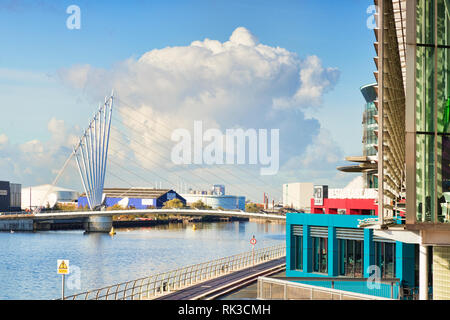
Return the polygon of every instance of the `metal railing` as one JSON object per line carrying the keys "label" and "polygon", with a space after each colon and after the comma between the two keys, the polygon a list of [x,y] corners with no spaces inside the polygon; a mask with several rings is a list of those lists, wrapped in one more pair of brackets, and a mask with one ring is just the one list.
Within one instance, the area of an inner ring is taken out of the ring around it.
{"label": "metal railing", "polygon": [[260,249],[202,263],[181,268],[163,273],[157,274],[142,278],[105,287],[91,290],[81,293],[65,297],[64,299],[77,300],[77,299],[90,300],[131,300],[152,299],[192,285],[255,265],[286,256],[286,248],[284,244]]}
{"label": "metal railing", "polygon": [[257,298],[264,300],[392,300],[389,298],[361,293],[348,291],[337,289],[290,281],[279,279],[264,277],[258,277],[257,288]]}

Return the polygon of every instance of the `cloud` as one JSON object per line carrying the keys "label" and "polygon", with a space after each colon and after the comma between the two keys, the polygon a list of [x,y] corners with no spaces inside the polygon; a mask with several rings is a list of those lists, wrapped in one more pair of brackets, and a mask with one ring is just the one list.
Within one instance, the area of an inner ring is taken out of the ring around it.
{"label": "cloud", "polygon": [[322,105],[322,98],[324,94],[332,89],[337,81],[340,73],[337,68],[324,68],[321,63],[320,59],[316,56],[310,56],[301,62],[301,68],[299,74],[301,84],[293,96],[287,97],[275,98],[273,103],[275,108],[290,108],[294,106],[307,106],[316,107]]}
{"label": "cloud", "polygon": [[[20,144],[15,144],[10,142],[6,134],[0,134],[0,168],[3,178],[17,183],[33,185],[51,183],[56,176],[55,172],[59,172],[71,152],[71,148],[78,138],[79,131],[77,127],[68,129],[63,120],[52,118],[48,123],[48,129],[51,135],[49,141],[42,141],[35,139],[30,140]],[[66,184],[75,188],[80,185],[78,176],[75,170],[75,163],[71,163],[68,170],[64,175],[60,183]]]}
{"label": "cloud", "polygon": [[[228,40],[223,42],[211,39],[197,40],[186,46],[167,47],[148,51],[138,58],[131,58],[120,62],[109,69],[103,69],[88,65],[77,65],[59,70],[58,74],[62,82],[71,87],[80,90],[94,101],[99,101],[114,87],[117,97],[114,127],[127,135],[127,141],[117,142],[113,149],[127,148],[131,151],[129,155],[142,167],[149,170],[181,170],[170,162],[170,151],[174,143],[170,139],[172,131],[178,128],[185,128],[191,131],[195,120],[201,120],[205,128],[217,128],[223,132],[231,128],[280,129],[280,164],[285,165],[307,153],[302,161],[309,165],[314,163],[309,160],[314,152],[326,146],[319,121],[313,118],[305,119],[304,110],[308,108],[321,108],[323,95],[333,89],[339,78],[339,69],[331,67],[325,67],[317,56],[308,56],[302,60],[297,53],[281,48],[263,44],[247,28],[239,27],[233,31]],[[316,160],[328,164],[338,158],[330,155]]]}
{"label": "cloud", "polygon": [[8,136],[5,134],[0,134],[0,149],[1,149],[8,144],[9,140]]}
{"label": "cloud", "polygon": [[302,167],[309,168],[318,168],[317,164],[322,164],[326,169],[330,164],[334,165],[338,162],[343,160],[344,156],[341,149],[334,140],[328,130],[321,128],[319,133],[313,140],[311,144],[307,147],[305,152],[302,156],[302,158],[300,162]]}

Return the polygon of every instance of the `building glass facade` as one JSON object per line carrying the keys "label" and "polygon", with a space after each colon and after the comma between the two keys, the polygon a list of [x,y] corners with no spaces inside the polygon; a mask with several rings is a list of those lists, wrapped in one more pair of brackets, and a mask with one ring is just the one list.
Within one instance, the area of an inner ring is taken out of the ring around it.
{"label": "building glass facade", "polygon": [[[378,129],[378,122],[375,120],[378,115],[378,110],[375,104],[377,97],[375,89],[376,83],[373,84],[365,85],[360,88],[361,92],[365,99],[366,103],[364,108],[363,119],[363,137],[362,141],[363,145],[363,156],[370,157],[377,156],[378,152],[377,149],[378,143],[378,139],[376,132]],[[376,173],[372,171],[370,172],[363,172],[363,177],[365,181],[365,188],[378,188],[378,179]]]}
{"label": "building glass facade", "polygon": [[346,239],[338,239],[338,263],[339,269],[338,274],[341,276],[351,277],[355,277],[359,278],[363,277],[363,241]]}
{"label": "building glass facade", "polygon": [[366,101],[364,109],[363,118],[363,156],[377,156],[377,151],[378,139],[375,132],[378,128],[378,124],[375,118],[378,114],[378,111],[376,107],[374,102],[377,98],[376,93],[374,87],[377,84],[372,84],[361,87],[360,89]]}
{"label": "building glass facade", "polygon": [[375,242],[374,249],[375,263],[380,269],[380,274],[381,278],[395,278],[395,273],[396,267],[395,269],[396,252],[395,243],[381,242]]}
{"label": "building glass facade", "polygon": [[444,0],[428,1],[424,0],[417,0],[416,15],[416,74],[415,110],[416,156],[416,222],[449,223],[450,187],[450,86],[449,80],[450,74],[450,0]]}
{"label": "building glass facade", "polygon": [[313,272],[327,274],[328,272],[328,249],[327,238],[317,237],[311,237],[312,245],[312,268]]}
{"label": "building glass facade", "polygon": [[293,236],[293,269],[298,270],[303,270],[303,236],[298,235],[294,235],[296,236]]}

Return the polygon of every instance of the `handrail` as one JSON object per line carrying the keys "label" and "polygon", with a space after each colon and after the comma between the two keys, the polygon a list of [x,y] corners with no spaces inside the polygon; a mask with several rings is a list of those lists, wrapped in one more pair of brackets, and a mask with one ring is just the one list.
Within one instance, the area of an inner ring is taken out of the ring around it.
{"label": "handrail", "polygon": [[[318,286],[302,283],[276,278],[258,277],[257,288],[257,299],[268,300],[275,299],[292,300],[346,300],[350,299],[365,300],[394,300],[392,288],[391,289],[391,298],[383,297],[362,293]],[[297,291],[288,290],[288,288],[295,288]],[[275,286],[278,286],[278,290],[273,290]]]}
{"label": "handrail", "polygon": [[[352,282],[356,282],[367,281],[367,278],[361,278],[339,277],[330,277],[326,276],[328,277],[277,277],[277,279],[279,279],[289,281],[331,281]],[[395,283],[399,283],[402,281],[398,278],[381,278],[383,279],[378,279],[377,282],[387,284]]]}
{"label": "handrail", "polygon": [[152,299],[189,286],[198,283],[246,268],[250,265],[254,265],[259,264],[285,256],[286,252],[285,244],[284,244],[255,250],[209,261],[145,277],[76,294],[68,296],[63,299],[75,300],[79,299],[106,300],[129,300]]}

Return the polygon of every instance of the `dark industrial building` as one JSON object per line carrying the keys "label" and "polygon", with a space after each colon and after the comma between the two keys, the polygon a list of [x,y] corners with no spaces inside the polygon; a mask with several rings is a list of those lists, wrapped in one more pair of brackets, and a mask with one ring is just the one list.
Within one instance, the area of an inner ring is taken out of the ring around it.
{"label": "dark industrial building", "polygon": [[[103,192],[104,196],[104,203],[107,207],[111,207],[117,204],[125,208],[145,209],[150,208],[162,208],[165,202],[177,198],[186,206],[186,200],[173,190],[169,189],[134,188],[129,189],[127,188],[104,188]],[[85,192],[78,198],[78,207],[85,207],[88,203]]]}
{"label": "dark industrial building", "polygon": [[21,211],[21,184],[15,184],[8,181],[0,181],[0,212],[4,212]]}

